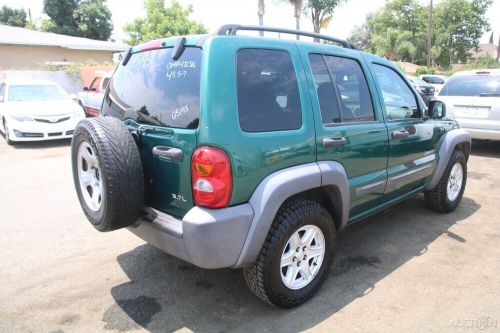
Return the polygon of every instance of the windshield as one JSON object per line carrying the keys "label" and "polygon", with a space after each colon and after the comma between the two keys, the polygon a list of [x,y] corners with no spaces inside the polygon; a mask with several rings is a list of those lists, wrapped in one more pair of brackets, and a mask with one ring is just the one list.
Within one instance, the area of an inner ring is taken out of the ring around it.
{"label": "windshield", "polygon": [[200,81],[201,49],[187,46],[179,60],[172,60],[172,48],[165,48],[141,52],[133,54],[126,66],[120,65],[110,83],[110,91],[104,102],[102,110],[103,114],[108,114],[121,119],[131,118],[141,123],[180,128],[188,128],[193,129],[198,127],[200,103]]}
{"label": "windshield", "polygon": [[500,75],[492,76],[466,75],[454,77],[448,80],[441,91],[441,95],[446,96],[477,96],[500,95]]}
{"label": "windshield", "polygon": [[58,86],[54,85],[40,85],[32,84],[30,85],[12,85],[9,87],[8,100],[11,101],[39,101],[62,100],[70,98],[63,89]]}

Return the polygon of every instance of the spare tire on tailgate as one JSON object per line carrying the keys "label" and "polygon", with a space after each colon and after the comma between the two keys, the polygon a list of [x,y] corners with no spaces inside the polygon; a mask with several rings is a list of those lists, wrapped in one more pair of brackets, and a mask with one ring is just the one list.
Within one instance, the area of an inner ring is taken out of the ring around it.
{"label": "spare tire on tailgate", "polygon": [[144,181],[143,170],[140,155],[136,143],[127,128],[118,119],[109,117],[88,118],[79,122],[73,135],[71,156],[72,162],[73,178],[80,203],[87,218],[98,231],[110,231],[132,225],[140,216],[144,198]]}

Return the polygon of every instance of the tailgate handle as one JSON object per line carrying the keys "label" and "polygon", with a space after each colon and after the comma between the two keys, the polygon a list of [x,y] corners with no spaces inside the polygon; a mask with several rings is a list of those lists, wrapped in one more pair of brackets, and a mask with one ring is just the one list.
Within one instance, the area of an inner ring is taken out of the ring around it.
{"label": "tailgate handle", "polygon": [[346,142],[346,138],[342,137],[334,137],[330,138],[323,138],[322,144],[325,148],[341,146],[345,145],[347,141]]}
{"label": "tailgate handle", "polygon": [[180,149],[172,147],[164,146],[154,146],[152,150],[153,155],[157,156],[160,158],[175,161],[182,161],[183,159],[183,151]]}
{"label": "tailgate handle", "polygon": [[400,130],[396,131],[393,131],[392,134],[393,139],[401,139],[409,136],[409,132],[405,130]]}

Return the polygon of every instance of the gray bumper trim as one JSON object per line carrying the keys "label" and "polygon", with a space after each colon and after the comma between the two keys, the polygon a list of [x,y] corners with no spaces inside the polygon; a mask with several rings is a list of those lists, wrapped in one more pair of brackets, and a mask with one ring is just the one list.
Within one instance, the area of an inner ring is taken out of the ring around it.
{"label": "gray bumper trim", "polygon": [[134,234],[163,251],[181,259],[203,268],[221,268],[234,266],[241,252],[253,218],[254,212],[251,205],[246,204],[220,209],[209,209],[197,207],[192,208],[184,217],[182,221],[162,212],[148,208],[148,214],[128,229]]}

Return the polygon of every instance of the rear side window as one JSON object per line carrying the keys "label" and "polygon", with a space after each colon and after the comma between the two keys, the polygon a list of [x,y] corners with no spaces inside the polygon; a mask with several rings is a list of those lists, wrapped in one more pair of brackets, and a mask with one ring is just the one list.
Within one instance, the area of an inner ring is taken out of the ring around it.
{"label": "rear side window", "polygon": [[239,121],[241,129],[246,132],[255,132],[278,131],[299,129],[302,125],[300,98],[296,76],[290,55],[286,51],[259,49],[243,49],[237,52],[237,92]]}
{"label": "rear side window", "polygon": [[353,122],[372,121],[375,119],[373,106],[367,83],[361,67],[357,61],[345,58],[318,54],[310,54],[309,59],[312,69],[317,92],[318,99],[320,106],[323,124],[337,123],[342,122]]}
{"label": "rear side window", "polygon": [[449,96],[500,96],[500,76],[463,75],[450,78],[444,86],[440,94],[440,95]]}
{"label": "rear side window", "polygon": [[172,60],[172,48],[166,48],[134,53],[126,66],[119,65],[110,84],[110,92],[103,106],[103,113],[112,115],[122,119],[131,117],[141,123],[179,128],[197,128],[199,120],[200,100],[200,82],[201,48],[187,47],[178,60]]}

